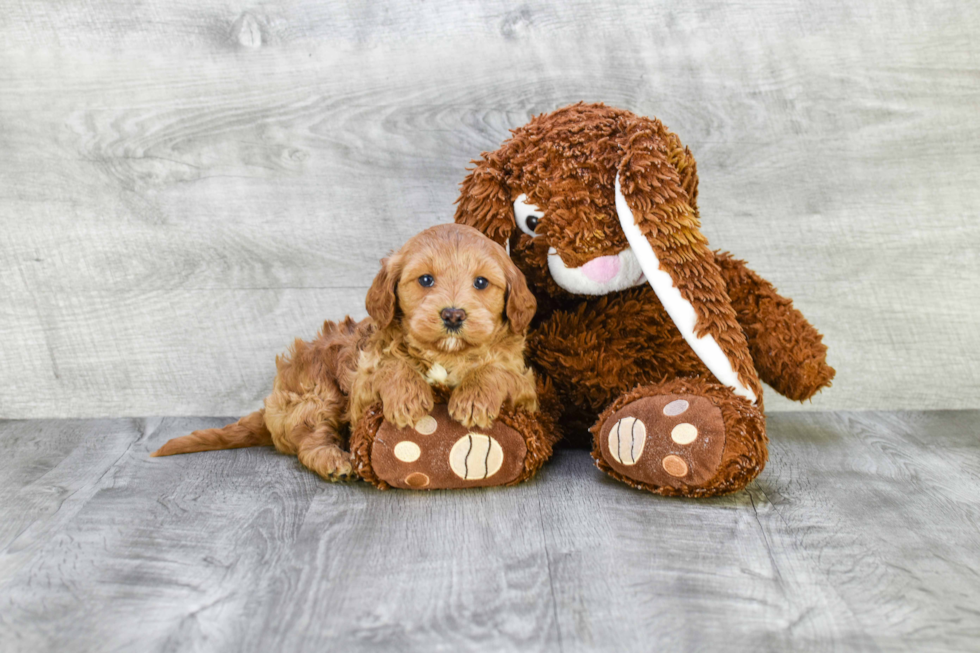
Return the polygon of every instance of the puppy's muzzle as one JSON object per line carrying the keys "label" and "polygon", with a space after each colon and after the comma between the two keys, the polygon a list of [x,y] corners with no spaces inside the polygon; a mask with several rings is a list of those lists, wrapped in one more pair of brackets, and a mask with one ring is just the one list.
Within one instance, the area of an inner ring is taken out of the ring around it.
{"label": "puppy's muzzle", "polygon": [[466,312],[462,309],[453,307],[442,309],[440,316],[446,329],[451,332],[456,332],[460,330],[466,318]]}

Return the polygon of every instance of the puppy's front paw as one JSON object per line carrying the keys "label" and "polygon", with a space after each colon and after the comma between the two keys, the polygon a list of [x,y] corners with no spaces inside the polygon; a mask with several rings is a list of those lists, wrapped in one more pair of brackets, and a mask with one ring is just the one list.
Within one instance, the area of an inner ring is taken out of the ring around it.
{"label": "puppy's front paw", "polygon": [[324,445],[302,450],[298,454],[298,458],[303,465],[315,472],[325,480],[332,482],[349,480],[356,477],[353,471],[351,454],[334,445]]}
{"label": "puppy's front paw", "polygon": [[472,427],[489,428],[499,413],[503,399],[485,388],[476,386],[459,386],[451,396],[447,407],[451,418],[466,427]]}
{"label": "puppy's front paw", "polygon": [[430,413],[434,405],[433,395],[428,385],[406,388],[401,391],[394,390],[384,393],[382,397],[383,411],[386,421],[400,428],[413,426],[421,419]]}

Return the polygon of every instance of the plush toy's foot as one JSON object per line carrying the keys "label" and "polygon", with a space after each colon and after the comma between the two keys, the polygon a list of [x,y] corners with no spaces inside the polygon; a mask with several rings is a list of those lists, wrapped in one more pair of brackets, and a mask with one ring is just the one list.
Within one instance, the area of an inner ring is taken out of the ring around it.
{"label": "plush toy's foot", "polygon": [[763,469],[766,459],[766,440],[763,415],[760,409],[722,386],[697,379],[679,379],[657,386],[641,387],[621,397],[603,413],[592,430],[595,438],[593,454],[598,466],[612,476],[636,487],[667,495],[708,496],[740,490]]}
{"label": "plush toy's foot", "polygon": [[364,479],[383,489],[390,487],[420,490],[469,488],[515,484],[531,476],[551,453],[551,442],[542,442],[538,436],[539,423],[526,411],[505,411],[489,429],[464,427],[450,418],[445,404],[437,404],[429,415],[423,418],[412,428],[398,428],[379,418],[373,409],[352,435],[352,449],[357,470]]}

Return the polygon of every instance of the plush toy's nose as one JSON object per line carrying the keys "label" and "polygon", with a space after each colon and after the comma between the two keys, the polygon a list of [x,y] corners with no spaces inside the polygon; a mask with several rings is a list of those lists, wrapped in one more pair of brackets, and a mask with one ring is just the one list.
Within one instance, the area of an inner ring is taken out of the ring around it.
{"label": "plush toy's nose", "polygon": [[615,255],[596,257],[579,268],[583,274],[591,280],[598,283],[604,283],[612,279],[618,274],[621,264],[619,257]]}
{"label": "plush toy's nose", "polygon": [[450,329],[453,330],[459,329],[466,318],[466,312],[462,309],[451,307],[442,309],[440,315],[445,326]]}

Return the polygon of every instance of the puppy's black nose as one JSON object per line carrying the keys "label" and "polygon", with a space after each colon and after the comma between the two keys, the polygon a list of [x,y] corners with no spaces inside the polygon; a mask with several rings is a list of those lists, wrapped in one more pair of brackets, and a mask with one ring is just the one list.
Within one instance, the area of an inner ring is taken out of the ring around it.
{"label": "puppy's black nose", "polygon": [[462,323],[466,318],[466,313],[463,309],[453,308],[443,308],[440,315],[444,324],[448,329],[455,330],[461,327]]}

